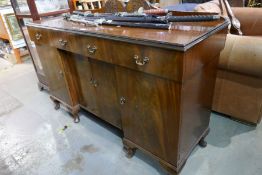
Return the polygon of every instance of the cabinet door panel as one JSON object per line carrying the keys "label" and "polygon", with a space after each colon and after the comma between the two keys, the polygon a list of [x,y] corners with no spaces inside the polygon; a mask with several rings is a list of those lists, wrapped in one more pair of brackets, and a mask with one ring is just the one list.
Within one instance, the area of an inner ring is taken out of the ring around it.
{"label": "cabinet door panel", "polygon": [[96,95],[95,88],[92,84],[92,81],[93,77],[91,67],[88,58],[78,55],[75,58],[75,62],[77,73],[79,78],[80,88],[80,94],[81,92],[80,99],[80,104],[95,115],[99,116],[99,113],[96,100]]}
{"label": "cabinet door panel", "polygon": [[55,48],[50,47],[43,45],[37,45],[36,47],[42,63],[43,69],[46,75],[50,90],[51,94],[67,104],[71,104],[71,100],[68,93],[67,86],[63,69],[61,62],[61,59],[58,50]]}
{"label": "cabinet door panel", "polygon": [[125,103],[122,103],[121,110],[122,122],[124,133],[124,137],[134,143],[155,155],[172,163],[176,163],[177,157],[177,152],[179,113],[180,85],[168,80],[163,79],[139,72],[128,69],[117,67],[116,69],[116,73],[118,88],[118,93],[120,98],[125,99]]}
{"label": "cabinet door panel", "polygon": [[115,70],[113,65],[97,61],[91,60],[93,61],[90,61],[92,67],[93,77],[94,81],[93,84],[96,89],[96,95],[98,107],[99,109],[100,117],[104,120],[119,128],[122,128],[119,105],[119,102],[117,96],[116,83],[115,74]]}

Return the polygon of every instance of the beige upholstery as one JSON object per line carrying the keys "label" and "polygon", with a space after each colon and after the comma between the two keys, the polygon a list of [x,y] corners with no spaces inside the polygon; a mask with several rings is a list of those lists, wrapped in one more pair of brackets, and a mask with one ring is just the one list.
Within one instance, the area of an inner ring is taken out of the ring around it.
{"label": "beige upholstery", "polygon": [[220,58],[219,68],[240,73],[245,74],[256,77],[262,78],[262,37],[256,36],[240,36],[228,34],[226,44],[224,49],[221,53]]}
{"label": "beige upholstery", "polygon": [[161,8],[164,7],[171,5],[177,4],[181,2],[181,0],[160,0],[160,6]]}
{"label": "beige upholstery", "polygon": [[244,36],[237,36],[228,34],[224,50],[221,52],[214,96],[213,105],[213,110],[227,115],[239,120],[254,124],[258,124],[260,122],[262,114],[262,26],[262,10],[253,8],[233,8],[233,11],[238,19],[240,20]]}

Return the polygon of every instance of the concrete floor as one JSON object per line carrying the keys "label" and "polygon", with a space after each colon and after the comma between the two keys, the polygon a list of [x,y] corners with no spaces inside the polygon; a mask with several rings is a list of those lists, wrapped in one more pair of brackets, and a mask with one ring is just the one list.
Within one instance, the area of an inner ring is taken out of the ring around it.
{"label": "concrete floor", "polygon": [[[68,113],[63,110],[55,111],[47,93],[39,91],[37,87],[37,80],[31,63],[25,63],[27,64],[17,65],[5,71],[0,72],[0,91],[8,93],[19,101],[22,105],[11,112],[4,115],[0,116],[0,175],[8,175],[13,174],[22,175],[26,174],[31,175],[134,175],[164,175],[165,173],[158,164],[157,162],[139,151],[132,159],[127,159],[122,150],[122,144],[120,135],[117,130],[98,120],[90,115],[81,113],[81,123],[75,125]],[[256,128],[244,125],[226,118],[212,114],[211,121],[211,131],[207,138],[208,146],[204,149],[197,147],[191,155],[180,175],[262,175],[262,126],[260,125]],[[64,131],[61,129],[66,125],[70,126]]]}

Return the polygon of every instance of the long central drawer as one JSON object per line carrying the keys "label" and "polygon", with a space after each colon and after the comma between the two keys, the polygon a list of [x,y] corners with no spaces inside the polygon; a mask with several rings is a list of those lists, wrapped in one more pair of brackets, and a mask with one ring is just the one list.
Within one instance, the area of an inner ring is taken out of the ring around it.
{"label": "long central drawer", "polygon": [[181,81],[181,72],[183,53],[177,51],[165,49],[157,48],[141,45],[134,44],[123,42],[115,41],[76,34],[51,30],[48,32],[42,29],[31,28],[31,38],[35,38],[35,42],[39,44],[47,44],[57,48],[89,57],[95,59],[121,66],[129,68],[151,74],[161,77],[177,81]]}

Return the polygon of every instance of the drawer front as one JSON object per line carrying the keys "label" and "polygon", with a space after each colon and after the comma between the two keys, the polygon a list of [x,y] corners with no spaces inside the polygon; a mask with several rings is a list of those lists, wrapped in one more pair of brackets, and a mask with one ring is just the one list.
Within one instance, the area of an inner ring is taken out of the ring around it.
{"label": "drawer front", "polygon": [[31,40],[33,41],[37,44],[48,44],[49,42],[49,35],[47,30],[43,29],[39,29],[31,27],[28,27],[29,35]]}
{"label": "drawer front", "polygon": [[[50,31],[48,35],[37,41],[42,42],[48,42],[53,47],[71,52],[95,59],[105,62],[110,63],[129,68],[139,71],[151,74],[165,78],[177,81],[181,80],[182,72],[182,66],[183,52],[181,52],[170,50],[135,44],[131,44],[123,42],[119,42],[106,39],[103,39],[75,34],[65,32],[55,31]],[[34,32],[31,32],[33,36],[40,32],[41,32],[42,36],[46,35],[44,30],[38,31],[34,29]]]}
{"label": "drawer front", "polygon": [[111,51],[114,55],[113,56],[113,63],[118,65],[136,70],[169,79],[173,80],[180,81],[181,78],[182,64],[183,53],[164,49],[145,46],[126,43],[120,42],[114,42],[111,47]]}
{"label": "drawer front", "polygon": [[52,31],[50,34],[50,44],[54,47],[74,53],[99,60],[111,63],[112,61],[112,57],[108,55],[108,51],[107,47],[111,47],[102,39],[80,35],[63,32],[56,31]]}
{"label": "drawer front", "polygon": [[70,51],[69,48],[70,44],[71,46],[71,42],[68,38],[67,34],[64,32],[55,31],[51,31],[49,34],[50,40],[49,39],[49,44],[53,47],[63,50]]}

